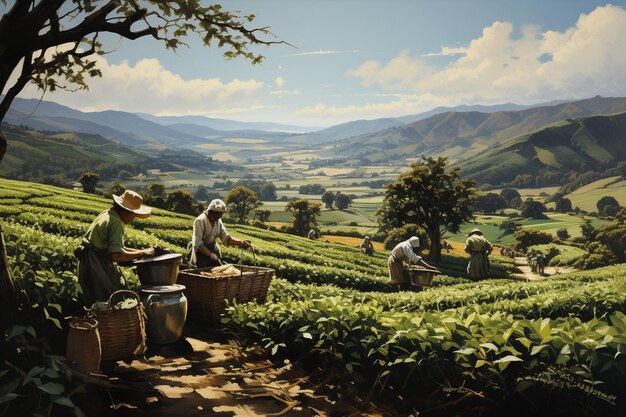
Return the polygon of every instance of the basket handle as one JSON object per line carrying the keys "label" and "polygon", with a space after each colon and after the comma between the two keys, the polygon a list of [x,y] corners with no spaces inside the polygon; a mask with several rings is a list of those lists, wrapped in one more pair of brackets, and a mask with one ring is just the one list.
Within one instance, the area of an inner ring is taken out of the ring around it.
{"label": "basket handle", "polygon": [[111,308],[113,308],[113,301],[114,297],[120,294],[128,294],[130,295],[139,302],[140,300],[139,296],[134,292],[129,290],[118,290],[113,293],[109,298],[108,303]]}

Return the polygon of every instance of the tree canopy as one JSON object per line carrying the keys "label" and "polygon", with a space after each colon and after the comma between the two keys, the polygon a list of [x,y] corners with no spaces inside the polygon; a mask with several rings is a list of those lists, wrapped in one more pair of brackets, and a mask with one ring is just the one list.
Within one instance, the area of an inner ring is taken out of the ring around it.
{"label": "tree canopy", "polygon": [[226,195],[225,200],[226,204],[230,206],[230,212],[236,219],[239,224],[244,224],[250,212],[262,205],[262,203],[258,198],[256,193],[247,187],[239,186],[233,189]]}
{"label": "tree canopy", "polygon": [[94,193],[98,184],[100,180],[99,174],[91,172],[83,172],[78,180],[78,181],[82,186],[84,192],[89,193]]}
{"label": "tree canopy", "polygon": [[[30,81],[44,92],[59,89],[88,89],[87,79],[103,75],[94,58],[107,52],[102,43],[103,34],[113,34],[129,41],[148,36],[162,42],[166,48],[174,51],[181,46],[187,46],[185,39],[190,36],[198,36],[206,47],[217,46],[225,49],[224,55],[227,59],[242,56],[255,64],[263,61],[263,56],[248,49],[252,45],[267,45],[285,42],[275,40],[267,27],[249,27],[255,16],[224,10],[220,4],[201,5],[199,1],[115,0],[104,1],[81,0],[20,0],[13,3],[0,21],[0,91],[4,96],[0,105],[0,122],[4,117],[14,98]],[[0,162],[6,150],[6,142],[0,134]],[[14,84],[8,86],[10,77],[16,69],[19,74]],[[7,0],[0,0],[3,4],[7,5]]]}
{"label": "tree canopy", "polygon": [[428,235],[430,240],[430,256],[432,260],[441,260],[441,237],[446,232],[457,233],[461,225],[473,218],[470,206],[476,194],[475,181],[459,179],[459,167],[449,168],[447,158],[438,158],[423,158],[423,161],[412,163],[410,171],[400,175],[398,181],[387,185],[386,193],[381,207],[378,212],[381,229],[401,227],[406,224],[413,223],[422,227]]}
{"label": "tree canopy", "polygon": [[294,233],[303,236],[305,236],[311,228],[317,224],[317,215],[319,215],[321,208],[321,204],[317,203],[313,203],[306,199],[300,199],[289,202],[286,206],[285,211],[289,211],[294,215],[293,225]]}

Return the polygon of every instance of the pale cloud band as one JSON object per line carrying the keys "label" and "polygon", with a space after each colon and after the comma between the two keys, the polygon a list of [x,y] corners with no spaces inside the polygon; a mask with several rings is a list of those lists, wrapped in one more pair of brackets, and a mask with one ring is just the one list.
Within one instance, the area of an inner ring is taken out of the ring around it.
{"label": "pale cloud band", "polygon": [[[118,65],[110,64],[102,57],[96,57],[104,77],[89,79],[89,91],[70,92],[58,90],[48,98],[85,111],[98,111],[112,109],[131,112],[145,112],[154,114],[175,115],[201,114],[206,115],[232,114],[268,108],[260,102],[261,93],[264,87],[264,83],[253,79],[245,80],[234,79],[225,83],[219,78],[185,80],[178,75],[164,68],[157,59],[144,59],[137,62],[135,66],[131,66],[125,61]],[[22,97],[40,97],[42,93],[30,84],[22,93]]]}
{"label": "pale cloud band", "polygon": [[[441,52],[414,57],[405,49],[386,63],[374,60],[366,61],[357,68],[347,71],[346,75],[369,87],[380,87],[384,91],[416,94],[417,99],[400,99],[392,102],[340,107],[321,104],[301,109],[298,114],[314,117],[341,117],[348,112],[357,117],[381,117],[398,115],[398,108],[405,106],[402,114],[427,110],[434,105],[491,104],[511,101],[521,103],[545,101],[557,98],[584,98],[598,95],[611,96],[626,95],[626,54],[621,52],[626,42],[626,11],[620,7],[609,5],[596,8],[590,14],[581,14],[575,25],[562,32],[548,30],[544,31],[537,25],[523,25],[520,38],[513,38],[513,24],[506,22],[496,22],[484,29],[480,37],[474,39],[464,48],[442,48]],[[442,67],[437,67],[429,61],[428,56],[457,56]]]}
{"label": "pale cloud band", "polygon": [[355,50],[346,51],[326,50],[320,50],[316,51],[311,51],[293,54],[289,55],[292,56],[300,56],[321,55],[345,54],[351,54],[358,53],[361,51]]}

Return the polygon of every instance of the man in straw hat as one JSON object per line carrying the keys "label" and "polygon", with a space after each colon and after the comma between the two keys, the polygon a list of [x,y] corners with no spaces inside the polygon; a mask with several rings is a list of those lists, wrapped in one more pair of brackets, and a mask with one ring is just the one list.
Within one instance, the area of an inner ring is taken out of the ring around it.
{"label": "man in straw hat", "polygon": [[491,243],[485,239],[481,230],[475,228],[469,232],[465,247],[465,252],[470,254],[470,259],[467,267],[467,271],[471,279],[474,280],[485,278],[489,272],[490,266],[488,255],[492,252],[493,248]]}
{"label": "man in straw hat", "polygon": [[221,253],[216,241],[218,237],[226,245],[231,245],[240,246],[247,248],[251,246],[250,240],[242,240],[232,237],[227,231],[221,219],[226,210],[226,204],[221,199],[214,199],[209,204],[206,210],[196,218],[193,224],[193,229],[191,245],[191,261],[197,268],[201,268],[220,265]]}
{"label": "man in straw hat", "polygon": [[129,223],[136,218],[148,218],[152,209],[142,205],[144,199],[137,193],[127,189],[121,196],[113,195],[114,202],[113,207],[100,213],[93,222],[84,236],[80,246],[75,251],[75,255],[79,259],[78,278],[83,293],[82,298],[85,305],[90,306],[97,301],[106,301],[113,292],[125,288],[125,281],[119,267],[113,263],[126,262],[154,255],[154,248],[136,249],[124,246],[124,225]]}
{"label": "man in straw hat", "polygon": [[420,250],[420,242],[418,237],[414,236],[406,240],[397,244],[391,252],[391,254],[388,259],[388,263],[389,275],[392,283],[399,287],[402,290],[406,290],[410,288],[410,282],[403,272],[404,262],[423,265],[426,269],[437,270],[425,262],[418,254]]}

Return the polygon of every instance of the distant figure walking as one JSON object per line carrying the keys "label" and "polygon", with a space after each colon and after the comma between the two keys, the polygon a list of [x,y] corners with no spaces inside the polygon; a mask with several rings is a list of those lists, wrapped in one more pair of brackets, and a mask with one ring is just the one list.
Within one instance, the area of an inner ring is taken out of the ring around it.
{"label": "distant figure walking", "polygon": [[369,256],[373,255],[374,251],[373,245],[368,235],[363,240],[360,245],[360,251]]}
{"label": "distant figure walking", "polygon": [[478,229],[474,229],[469,232],[465,247],[465,252],[470,254],[470,258],[467,271],[472,280],[476,280],[486,278],[490,270],[489,255],[492,251],[493,247],[490,242],[483,237],[483,233]]}

